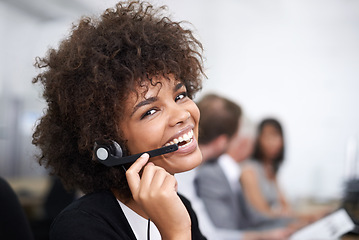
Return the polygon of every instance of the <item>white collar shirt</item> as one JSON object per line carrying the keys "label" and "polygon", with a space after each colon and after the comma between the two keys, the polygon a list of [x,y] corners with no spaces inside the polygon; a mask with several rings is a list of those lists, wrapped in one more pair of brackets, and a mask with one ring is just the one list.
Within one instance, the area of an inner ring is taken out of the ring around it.
{"label": "white collar shirt", "polygon": [[222,154],[218,159],[218,163],[223,171],[228,181],[233,192],[237,192],[240,191],[240,185],[239,180],[241,172],[240,166],[239,165],[230,155],[226,154]]}

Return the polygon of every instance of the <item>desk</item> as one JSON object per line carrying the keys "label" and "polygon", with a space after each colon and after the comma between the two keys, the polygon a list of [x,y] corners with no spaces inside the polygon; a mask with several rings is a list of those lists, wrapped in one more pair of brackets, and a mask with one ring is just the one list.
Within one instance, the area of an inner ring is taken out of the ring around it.
{"label": "desk", "polygon": [[[304,199],[297,200],[294,206],[295,212],[300,215],[313,214],[318,214],[318,216],[328,214],[342,207],[342,200],[340,199],[330,199],[323,201],[319,201],[315,199],[308,198]],[[355,234],[351,234],[350,233],[346,234],[339,239],[343,240],[359,240],[359,235]]]}
{"label": "desk", "polygon": [[8,178],[6,179],[17,195],[21,204],[24,208],[25,212],[30,219],[35,219],[43,217],[43,206],[44,200],[47,194],[51,184],[50,178],[46,176],[41,177],[34,177],[12,178]]}
{"label": "desk", "polygon": [[321,200],[321,201],[311,198],[305,198],[301,199],[298,199],[295,203],[293,207],[293,208],[296,213],[305,215],[306,214],[313,214],[317,213],[322,214],[329,213],[336,210],[340,207],[341,203],[341,199],[333,199]]}
{"label": "desk", "polygon": [[342,235],[341,240],[359,240],[359,236],[357,235],[349,234],[347,234],[343,236]]}

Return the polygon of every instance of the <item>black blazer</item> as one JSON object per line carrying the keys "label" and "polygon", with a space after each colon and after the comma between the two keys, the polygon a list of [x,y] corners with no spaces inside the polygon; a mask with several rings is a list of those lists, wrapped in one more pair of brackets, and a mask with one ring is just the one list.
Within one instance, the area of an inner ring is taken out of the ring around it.
{"label": "black blazer", "polygon": [[[108,191],[100,191],[86,195],[75,201],[67,207],[57,216],[52,225],[50,231],[50,240],[69,240],[74,239],[99,240],[97,239],[105,240],[109,239],[118,240],[137,240],[121,208],[112,192]],[[192,240],[204,240],[206,239],[201,233],[198,226],[198,221],[189,201],[182,196],[180,197],[188,211],[192,222]]]}
{"label": "black blazer", "polygon": [[24,211],[16,194],[9,184],[6,180],[0,177],[0,239],[23,240],[30,240],[34,239],[30,226],[30,224]]}

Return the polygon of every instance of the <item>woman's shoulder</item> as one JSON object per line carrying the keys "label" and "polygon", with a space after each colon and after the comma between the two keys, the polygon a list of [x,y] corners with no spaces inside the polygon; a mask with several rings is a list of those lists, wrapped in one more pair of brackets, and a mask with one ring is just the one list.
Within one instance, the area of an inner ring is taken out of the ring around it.
{"label": "woman's shoulder", "polygon": [[109,211],[108,207],[112,209],[116,206],[116,200],[113,194],[109,191],[100,191],[88,194],[87,194],[74,201],[70,204],[56,217],[55,222],[61,220],[71,218],[75,216],[78,218],[85,217],[90,215],[94,217],[103,215],[103,213]]}
{"label": "woman's shoulder", "polygon": [[259,168],[261,168],[261,164],[256,160],[251,158],[252,159],[248,159],[241,163],[241,169],[244,170],[248,169],[255,170]]}
{"label": "woman's shoulder", "polygon": [[112,192],[107,190],[101,190],[103,191],[98,191],[84,195],[78,199],[72,202],[69,206],[64,209],[64,211],[68,210],[77,209],[85,209],[89,208],[90,209],[94,207],[98,207],[97,204],[99,203],[103,203],[116,202],[116,199]]}
{"label": "woman's shoulder", "polygon": [[55,219],[51,227],[50,236],[58,236],[54,239],[65,239],[71,237],[67,239],[74,239],[73,235],[80,238],[86,236],[91,233],[92,237],[99,236],[104,232],[118,236],[117,233],[122,232],[119,228],[124,228],[129,227],[125,217],[114,195],[109,191],[101,191],[89,194],[88,194],[74,201],[61,212]]}

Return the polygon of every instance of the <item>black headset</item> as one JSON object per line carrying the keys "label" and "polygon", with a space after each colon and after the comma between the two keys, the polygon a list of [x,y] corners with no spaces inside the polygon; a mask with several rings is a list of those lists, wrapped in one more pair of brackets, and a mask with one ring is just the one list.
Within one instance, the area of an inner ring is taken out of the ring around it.
{"label": "black headset", "polygon": [[176,144],[171,145],[156,149],[149,151],[136,154],[128,156],[123,156],[123,151],[121,147],[118,143],[114,141],[109,142],[104,142],[96,141],[94,145],[94,154],[96,159],[103,164],[109,167],[131,163],[135,162],[143,153],[148,153],[150,157],[153,157],[169,153],[178,150],[178,145]]}

